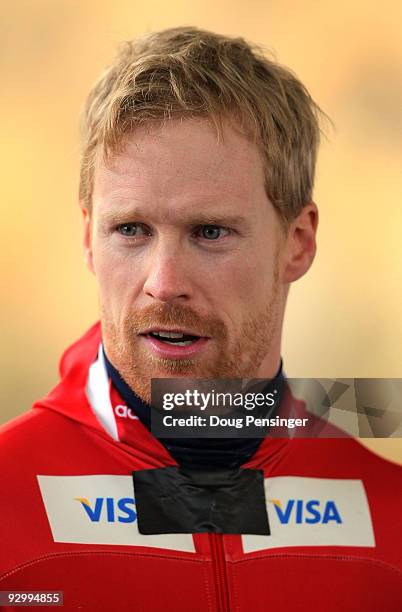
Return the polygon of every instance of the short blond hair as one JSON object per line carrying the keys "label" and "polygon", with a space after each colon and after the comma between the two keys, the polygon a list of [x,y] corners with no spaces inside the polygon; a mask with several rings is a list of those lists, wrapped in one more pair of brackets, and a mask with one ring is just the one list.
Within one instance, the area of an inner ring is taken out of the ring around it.
{"label": "short blond hair", "polygon": [[210,118],[219,131],[223,118],[234,118],[237,126],[258,145],[263,159],[266,193],[285,225],[291,221],[312,198],[316,160],[320,137],[320,118],[326,116],[314,101],[305,87],[292,72],[264,54],[259,47],[250,44],[242,38],[232,38],[191,27],[180,27],[152,33],[144,37],[123,43],[113,64],[105,70],[93,87],[86,101],[81,123],[82,147],[79,196],[82,203],[90,212],[91,206],[93,177],[96,155],[100,150],[106,160],[110,154],[117,152],[124,134],[147,122],[199,116]]}

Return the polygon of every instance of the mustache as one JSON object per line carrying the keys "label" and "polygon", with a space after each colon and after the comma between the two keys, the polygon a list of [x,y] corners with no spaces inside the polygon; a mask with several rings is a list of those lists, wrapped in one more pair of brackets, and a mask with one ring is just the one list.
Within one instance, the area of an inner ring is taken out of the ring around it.
{"label": "mustache", "polygon": [[163,303],[161,304],[151,304],[134,313],[126,320],[126,324],[130,327],[131,332],[138,334],[151,327],[163,326],[164,327],[181,327],[191,329],[194,334],[200,336],[209,336],[221,340],[227,339],[227,329],[224,323],[219,319],[213,315],[201,315],[196,312],[190,307]]}

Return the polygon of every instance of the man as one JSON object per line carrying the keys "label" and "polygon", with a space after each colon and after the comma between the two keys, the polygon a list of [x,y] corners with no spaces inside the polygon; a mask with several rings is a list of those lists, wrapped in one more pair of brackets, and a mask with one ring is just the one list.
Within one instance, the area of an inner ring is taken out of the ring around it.
{"label": "man", "polygon": [[0,590],[63,591],[66,609],[215,610],[319,609],[324,610],[400,610],[402,557],[395,543],[401,516],[400,468],[373,455],[352,439],[293,439],[279,438],[218,440],[156,439],[150,428],[151,378],[264,378],[284,390],[280,353],[282,324],[289,285],[307,272],[315,256],[318,213],[312,194],[321,113],[304,87],[290,71],[267,59],[241,39],[232,39],[191,28],[176,28],[125,44],[113,65],[102,76],[90,93],[84,114],[80,198],[84,219],[84,243],[86,262],[98,281],[101,318],[61,359],[61,383],[30,412],[4,427],[1,436],[1,515]]}

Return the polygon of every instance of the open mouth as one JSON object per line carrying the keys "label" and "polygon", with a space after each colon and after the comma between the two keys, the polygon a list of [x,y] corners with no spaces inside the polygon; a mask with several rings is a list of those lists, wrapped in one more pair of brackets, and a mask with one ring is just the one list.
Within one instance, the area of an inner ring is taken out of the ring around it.
{"label": "open mouth", "polygon": [[154,338],[159,341],[169,345],[180,346],[190,346],[201,338],[199,336],[178,332],[164,331],[153,331],[146,334],[146,335]]}
{"label": "open mouth", "polygon": [[145,342],[145,348],[155,356],[164,359],[193,359],[201,354],[211,339],[210,337],[202,336],[193,333],[193,330],[185,329],[175,329],[167,330],[165,329],[151,328],[139,334]]}

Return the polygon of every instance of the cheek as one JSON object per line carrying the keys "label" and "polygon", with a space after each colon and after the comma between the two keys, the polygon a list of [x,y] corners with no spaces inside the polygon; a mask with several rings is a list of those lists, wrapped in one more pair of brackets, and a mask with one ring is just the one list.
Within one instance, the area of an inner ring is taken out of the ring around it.
{"label": "cheek", "polygon": [[128,256],[117,255],[113,250],[99,243],[98,245],[94,245],[93,257],[98,290],[103,309],[112,314],[114,318],[118,318],[118,314],[130,309],[132,303],[138,291],[138,265],[134,266],[133,263]]}
{"label": "cheek", "polygon": [[270,302],[273,287],[272,278],[265,264],[243,254],[241,258],[228,262],[222,267],[216,266],[214,273],[210,275],[209,287],[212,291],[212,307],[215,314],[223,318],[229,326],[231,333],[238,334],[244,320],[261,312],[266,304]]}
{"label": "cheek", "polygon": [[253,306],[255,302],[260,300],[271,293],[274,285],[274,275],[273,254],[266,252],[262,253],[259,256],[255,253],[243,253],[242,256],[231,262],[221,270],[217,269],[217,284],[223,292],[230,294],[233,300]]}

